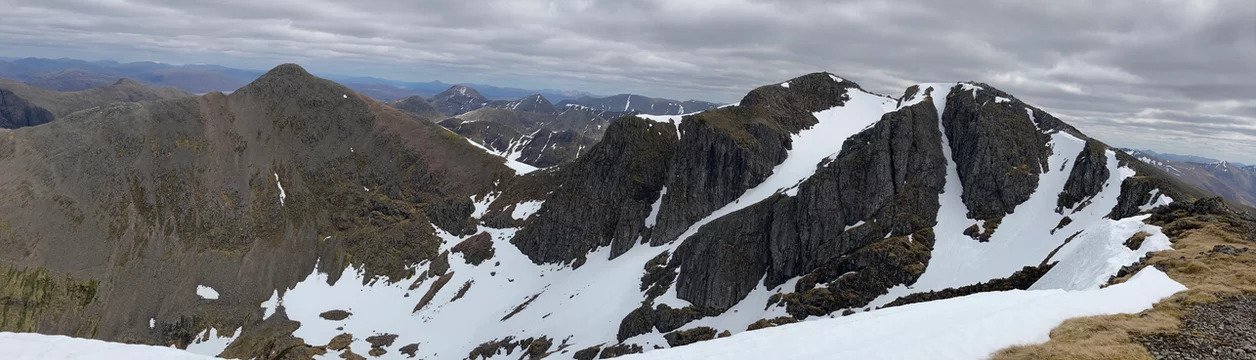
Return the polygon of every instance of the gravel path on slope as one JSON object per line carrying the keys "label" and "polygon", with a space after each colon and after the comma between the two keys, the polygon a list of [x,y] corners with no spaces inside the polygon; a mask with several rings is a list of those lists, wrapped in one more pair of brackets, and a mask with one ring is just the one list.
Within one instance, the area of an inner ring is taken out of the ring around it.
{"label": "gravel path on slope", "polygon": [[1183,330],[1180,334],[1150,336],[1139,339],[1157,359],[1256,359],[1256,294],[1249,294],[1195,307],[1194,307],[1183,321]]}

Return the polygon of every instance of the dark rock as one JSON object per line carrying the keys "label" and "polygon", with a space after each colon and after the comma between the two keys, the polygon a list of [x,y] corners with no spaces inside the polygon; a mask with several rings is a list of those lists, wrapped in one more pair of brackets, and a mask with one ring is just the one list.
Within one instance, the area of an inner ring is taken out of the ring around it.
{"label": "dark rock", "polygon": [[291,335],[301,324],[288,319],[285,312],[281,307],[270,317],[251,327],[245,329],[238,339],[229,344],[220,355],[225,358],[254,358],[267,359],[290,358],[308,358],[325,353],[325,350],[306,344],[303,339]]}
{"label": "dark rock", "polygon": [[1139,231],[1131,236],[1131,237],[1124,241],[1123,245],[1129,249],[1135,251],[1139,249],[1146,238],[1152,234],[1143,231]]}
{"label": "dark rock", "polygon": [[1038,175],[1044,172],[1051,151],[1047,144],[1051,137],[1042,132],[1017,100],[1006,103],[995,102],[996,97],[1012,98],[1011,96],[985,84],[974,84],[984,89],[973,91],[964,91],[957,87],[948,96],[942,120],[963,187],[962,199],[969,209],[969,218],[988,219],[1010,213],[1037,189]]}
{"label": "dark rock", "polygon": [[695,328],[671,332],[664,335],[664,336],[670,347],[682,346],[702,341],[710,340],[715,338],[717,333],[715,329],[708,327],[699,327]]}
{"label": "dark rock", "polygon": [[395,334],[389,334],[385,333],[368,337],[365,340],[370,343],[372,347],[390,347],[399,336]]}
{"label": "dark rock", "polygon": [[494,249],[491,235],[486,232],[481,232],[462,241],[451,248],[453,252],[462,254],[467,263],[473,265],[478,265],[494,256]]}
{"label": "dark rock", "polygon": [[1256,333],[1256,300],[1249,294],[1223,299],[1217,302],[1198,305],[1191,307],[1188,313],[1183,316],[1181,329],[1176,333],[1146,335],[1135,337],[1158,359],[1178,360],[1183,359],[1256,359],[1256,337],[1251,335]]}
{"label": "dark rock", "polygon": [[770,319],[760,319],[749,325],[746,330],[751,331],[771,327],[799,322],[796,318],[788,316],[779,317]]}
{"label": "dark rock", "polygon": [[372,356],[373,357],[379,357],[387,353],[387,350],[383,348],[379,347],[373,347],[368,350],[368,355]]}
{"label": "dark rock", "polygon": [[52,112],[32,104],[8,90],[4,89],[0,89],[0,129],[12,129],[22,127],[39,125],[53,121],[55,117]]}
{"label": "dark rock", "polygon": [[419,347],[417,343],[412,343],[404,346],[398,349],[400,353],[404,354],[411,358],[415,357],[417,353]]}
{"label": "dark rock", "polygon": [[534,262],[541,263],[569,262],[581,258],[595,247],[611,245],[611,257],[618,256],[630,248],[643,230],[644,221],[663,186],[664,175],[676,141],[674,127],[669,124],[657,123],[633,117],[626,117],[613,122],[602,141],[573,162],[560,168],[559,192],[555,192],[529,220],[529,225],[520,230],[511,241]]}
{"label": "dark rock", "polygon": [[456,196],[458,197],[450,197],[425,204],[423,208],[424,213],[431,223],[452,234],[461,236],[468,235],[475,231],[475,225],[471,218],[474,211],[474,205],[468,197]]}
{"label": "dark rock", "polygon": [[352,343],[353,339],[352,334],[343,333],[332,338],[327,345],[326,345],[328,349],[338,351],[342,350],[346,348]]}
{"label": "dark rock", "polygon": [[[813,177],[803,182],[795,197],[775,196],[707,224],[678,248],[675,256],[680,260],[680,274],[676,281],[678,296],[699,306],[718,309],[730,307],[747,294],[767,273],[766,286],[773,287],[792,277],[805,274],[821,267],[844,270],[830,278],[866,267],[883,269],[881,276],[865,275],[885,284],[869,285],[867,293],[855,297],[861,299],[900,283],[910,282],[919,272],[886,268],[877,259],[901,266],[924,267],[915,263],[927,258],[933,235],[917,237],[918,245],[896,246],[895,258],[863,251],[859,257],[849,256],[886,240],[886,233],[907,244],[905,236],[934,225],[938,207],[937,198],[943,187],[945,167],[936,112],[930,103],[921,103],[886,115],[876,125],[846,140],[837,158],[821,166]],[[867,219],[863,226],[845,228]]]}
{"label": "dark rock", "polygon": [[658,245],[672,241],[688,229],[691,224],[733,200],[768,177],[775,165],[784,160],[790,146],[790,135],[818,122],[811,113],[843,104],[849,88],[857,88],[858,84],[834,80],[829,73],[816,73],[792,79],[789,88],[773,85],[763,86],[752,91],[743,98],[739,105],[707,111],[686,118],[680,125],[680,131],[684,134],[668,173],[667,192],[663,198],[656,226],[651,233],[651,245]]}
{"label": "dark rock", "polygon": [[578,360],[591,360],[595,359],[601,350],[601,345],[595,345],[575,352],[573,355],[573,359]]}
{"label": "dark rock", "polygon": [[1073,162],[1073,168],[1063,190],[1058,197],[1056,212],[1063,213],[1064,209],[1080,210],[1088,204],[1088,200],[1099,193],[1110,176],[1107,166],[1107,147],[1097,141],[1087,140],[1084,148],[1077,156]]}
{"label": "dark rock", "polygon": [[601,359],[608,359],[630,354],[642,353],[643,349],[640,345],[634,344],[623,344],[622,343],[603,348],[599,357]]}
{"label": "dark rock", "polygon": [[349,312],[342,310],[329,310],[318,315],[324,319],[336,321],[343,320],[347,318],[353,314]]}
{"label": "dark rock", "polygon": [[617,334],[617,340],[621,342],[634,336],[650,333],[653,329],[654,325],[654,310],[645,305],[643,305],[631,311],[621,320]]}
{"label": "dark rock", "polygon": [[1054,264],[1033,267],[1027,266],[1005,278],[994,279],[958,288],[949,288],[941,290],[912,294],[893,300],[882,308],[952,298],[985,292],[1016,290],[1024,290],[1029,288],[1050,270]]}

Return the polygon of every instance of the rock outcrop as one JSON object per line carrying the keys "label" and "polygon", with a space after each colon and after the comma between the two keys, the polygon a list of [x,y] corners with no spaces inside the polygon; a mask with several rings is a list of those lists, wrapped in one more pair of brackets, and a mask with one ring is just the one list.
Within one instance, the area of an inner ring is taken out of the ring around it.
{"label": "rock outcrop", "polygon": [[[875,293],[915,276],[901,269],[928,255],[928,247],[908,247],[914,255],[904,258],[868,251],[852,257],[861,250],[875,248],[879,242],[902,241],[904,237],[933,226],[938,210],[937,196],[941,191],[946,176],[936,113],[931,104],[923,103],[888,114],[874,126],[846,140],[838,157],[818,169],[815,175],[801,184],[796,196],[778,195],[705,225],[677,250],[681,271],[676,284],[678,296],[700,306],[724,309],[737,302],[762,280],[771,288],[790,278],[816,271],[825,283],[852,271],[879,284],[862,288],[840,288]],[[878,265],[894,262],[898,269]],[[860,271],[875,266],[877,271]],[[919,244],[928,244],[922,235]],[[895,262],[912,258],[900,265]]]}
{"label": "rock outcrop", "polygon": [[558,169],[555,191],[511,241],[525,254],[538,263],[566,262],[583,259],[588,252],[599,246],[611,246],[610,256],[614,257],[626,251],[640,238],[645,219],[662,189],[664,177],[676,146],[675,128],[670,124],[653,122],[633,117],[624,117],[612,123],[603,140],[574,161]]}
{"label": "rock outcrop", "polygon": [[1046,144],[1051,138],[1039,128],[1020,102],[1009,95],[984,84],[963,84],[952,90],[947,100],[943,122],[963,187],[962,199],[969,209],[969,217],[976,219],[994,219],[1010,213],[1037,189],[1038,175],[1044,172],[1051,151]]}

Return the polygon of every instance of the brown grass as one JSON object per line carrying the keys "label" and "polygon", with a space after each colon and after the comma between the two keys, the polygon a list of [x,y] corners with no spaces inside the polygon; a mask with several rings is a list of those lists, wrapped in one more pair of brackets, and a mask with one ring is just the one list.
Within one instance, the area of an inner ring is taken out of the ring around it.
{"label": "brown grass", "polygon": [[[1079,318],[1067,320],[1051,332],[1049,341],[1043,344],[1010,347],[993,354],[992,359],[1152,359],[1151,354],[1136,338],[1152,334],[1177,333],[1183,316],[1195,305],[1213,302],[1231,295],[1256,292],[1256,251],[1248,251],[1233,255],[1213,251],[1214,247],[1223,245],[1249,249],[1252,244],[1244,240],[1246,230],[1232,222],[1220,221],[1212,214],[1179,219],[1166,225],[1164,229],[1200,227],[1178,233],[1171,231],[1174,250],[1152,253],[1145,263],[1163,270],[1173,279],[1187,286],[1189,290],[1174,295],[1154,305],[1152,309],[1131,315],[1111,315]],[[1113,281],[1117,283],[1127,280],[1127,276]]]}

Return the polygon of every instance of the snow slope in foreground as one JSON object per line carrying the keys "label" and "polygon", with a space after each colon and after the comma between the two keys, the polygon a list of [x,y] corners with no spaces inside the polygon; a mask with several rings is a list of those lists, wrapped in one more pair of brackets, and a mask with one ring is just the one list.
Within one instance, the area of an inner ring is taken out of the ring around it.
{"label": "snow slope in foreground", "polygon": [[114,359],[140,360],[151,359],[155,360],[176,359],[214,359],[208,357],[176,349],[156,346],[115,343],[90,339],[74,338],[65,336],[28,333],[5,333],[0,333],[0,349],[4,349],[4,358],[9,359]]}
{"label": "snow slope in foreground", "polygon": [[1186,288],[1150,266],[1126,282],[1101,289],[1078,291],[1054,290],[1023,290],[983,293],[957,298],[894,307],[837,318],[811,321],[740,333],[729,337],[623,357],[622,359],[809,359],[825,358],[844,359],[978,359],[1009,346],[1044,342],[1048,340],[1050,330],[1068,318],[1119,313],[1134,313],[1150,308],[1154,303]]}

